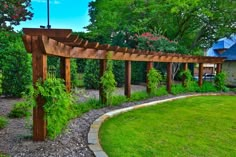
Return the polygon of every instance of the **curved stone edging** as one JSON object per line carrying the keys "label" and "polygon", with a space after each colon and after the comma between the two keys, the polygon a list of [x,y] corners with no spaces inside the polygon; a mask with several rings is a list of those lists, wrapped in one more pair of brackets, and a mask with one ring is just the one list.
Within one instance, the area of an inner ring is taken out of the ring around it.
{"label": "curved stone edging", "polygon": [[89,147],[93,152],[96,157],[108,157],[108,156],[103,150],[100,144],[99,138],[98,136],[99,130],[102,124],[105,120],[115,116],[119,114],[133,110],[140,108],[151,106],[165,102],[181,99],[189,97],[199,96],[216,95],[221,95],[223,94],[215,93],[209,93],[207,94],[195,94],[191,95],[177,96],[175,97],[162,100],[155,101],[138,105],[130,107],[123,108],[108,112],[96,119],[90,127],[90,129],[88,135],[88,145]]}

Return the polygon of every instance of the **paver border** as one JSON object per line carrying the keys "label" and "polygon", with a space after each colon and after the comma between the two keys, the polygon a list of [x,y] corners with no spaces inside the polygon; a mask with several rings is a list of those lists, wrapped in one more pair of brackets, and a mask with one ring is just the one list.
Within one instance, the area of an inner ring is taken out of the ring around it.
{"label": "paver border", "polygon": [[229,95],[231,94],[213,93],[209,93],[205,94],[195,94],[180,96],[176,96],[174,97],[161,100],[154,101],[147,103],[137,105],[130,107],[126,107],[121,109],[117,109],[106,113],[101,116],[94,121],[90,127],[90,129],[88,135],[88,145],[96,157],[108,157],[108,156],[103,150],[100,144],[99,138],[98,136],[99,130],[101,126],[104,121],[117,115],[123,113],[133,110],[145,107],[151,106],[165,102],[173,101],[174,100],[186,98],[190,97],[201,96],[208,96],[225,95]]}

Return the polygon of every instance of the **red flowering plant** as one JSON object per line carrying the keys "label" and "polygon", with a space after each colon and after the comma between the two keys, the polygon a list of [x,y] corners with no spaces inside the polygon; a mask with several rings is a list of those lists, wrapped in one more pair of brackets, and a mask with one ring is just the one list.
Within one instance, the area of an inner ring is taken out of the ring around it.
{"label": "red flowering plant", "polygon": [[[137,36],[138,42],[138,49],[152,51],[156,52],[171,53],[178,53],[185,54],[187,53],[187,49],[179,44],[178,42],[174,41],[171,40],[164,36],[160,35],[156,35],[149,32],[147,32],[142,34],[139,36]],[[180,63],[174,63],[172,66],[172,78],[174,78],[178,71],[180,67]],[[165,71],[165,68],[161,70],[161,71]]]}
{"label": "red flowering plant", "polygon": [[[137,36],[138,38],[138,48],[144,50],[165,52],[172,53],[183,53],[181,46],[178,43],[178,42],[170,40],[166,37],[161,35],[155,35],[149,32],[145,32],[147,33],[144,33],[139,36]],[[177,52],[180,51],[181,49],[181,52]]]}
{"label": "red flowering plant", "polygon": [[3,29],[12,30],[12,26],[17,25],[19,25],[21,21],[31,20],[33,16],[33,13],[29,10],[33,9],[31,7],[31,0],[0,0],[0,29]]}

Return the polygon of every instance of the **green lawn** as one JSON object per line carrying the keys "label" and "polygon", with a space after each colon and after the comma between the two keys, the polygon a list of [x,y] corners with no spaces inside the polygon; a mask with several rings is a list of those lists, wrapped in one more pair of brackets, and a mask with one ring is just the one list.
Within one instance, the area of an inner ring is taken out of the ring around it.
{"label": "green lawn", "polygon": [[99,133],[100,140],[103,148],[110,157],[157,157],[161,156],[166,157],[172,156],[187,157],[195,157],[199,156],[204,157],[236,157],[236,96],[202,96],[178,100],[136,110],[119,115],[117,117],[107,120],[102,126]]}

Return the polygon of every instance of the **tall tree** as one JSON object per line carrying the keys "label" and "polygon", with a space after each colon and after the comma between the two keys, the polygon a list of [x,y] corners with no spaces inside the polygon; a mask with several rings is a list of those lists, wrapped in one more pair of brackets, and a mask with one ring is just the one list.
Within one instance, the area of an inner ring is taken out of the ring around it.
{"label": "tall tree", "polygon": [[12,26],[17,25],[19,25],[21,20],[22,21],[31,20],[32,16],[33,18],[33,13],[29,10],[33,9],[31,7],[31,0],[0,0],[0,29],[4,29],[11,30],[13,29]]}
{"label": "tall tree", "polygon": [[234,33],[236,30],[236,0],[183,0],[179,1],[173,0],[114,0],[110,1],[102,0],[98,0],[90,2],[89,7],[90,20],[91,24],[86,27],[95,36],[99,36],[108,41],[118,33],[122,32],[126,35],[128,40],[134,33],[140,34],[144,32],[155,32],[165,36],[171,40],[178,41],[178,43],[187,47],[189,51],[207,47],[212,42],[220,37]]}

